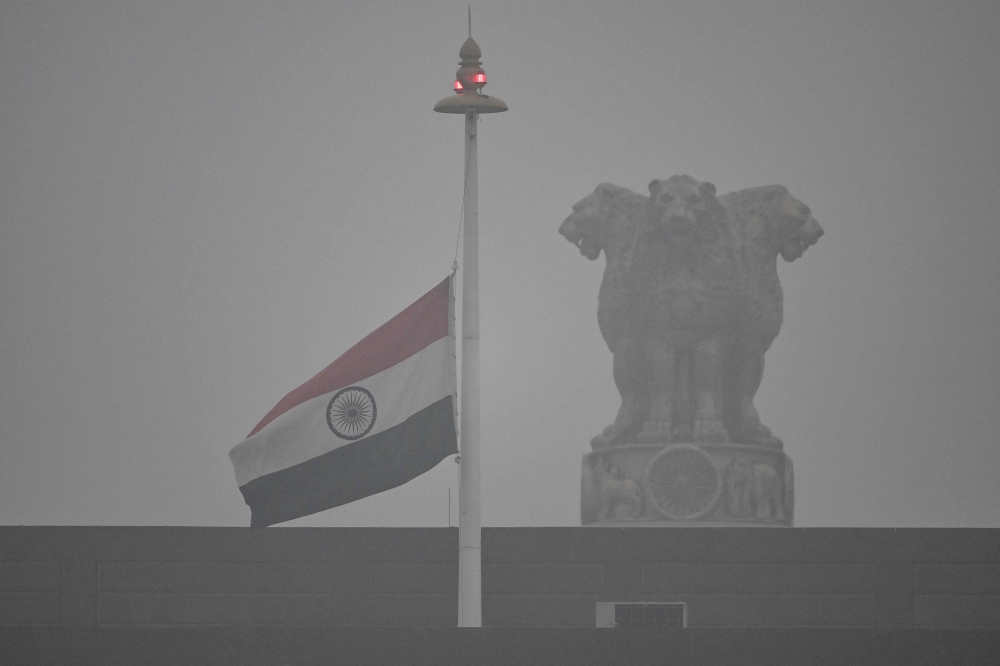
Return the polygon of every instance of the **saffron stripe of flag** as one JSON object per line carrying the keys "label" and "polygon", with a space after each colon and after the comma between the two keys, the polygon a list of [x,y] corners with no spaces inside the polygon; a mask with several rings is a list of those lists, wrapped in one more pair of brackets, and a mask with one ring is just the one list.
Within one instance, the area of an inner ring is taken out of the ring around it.
{"label": "saffron stripe of flag", "polygon": [[456,372],[452,320],[452,286],[450,277],[364,339],[308,381],[286,395],[230,454],[240,491],[251,510],[251,527],[268,526],[337,506],[399,486],[435,466],[442,459],[457,452],[455,417]]}

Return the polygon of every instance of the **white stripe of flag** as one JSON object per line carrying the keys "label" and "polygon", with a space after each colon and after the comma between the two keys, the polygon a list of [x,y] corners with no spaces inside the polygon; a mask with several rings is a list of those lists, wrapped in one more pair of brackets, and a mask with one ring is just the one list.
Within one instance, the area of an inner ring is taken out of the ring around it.
{"label": "white stripe of flag", "polygon": [[452,291],[450,277],[398,315],[364,339],[306,383],[289,393],[276,405],[246,439],[230,451],[238,485],[252,511],[251,526],[267,526],[334,507],[398,486],[430,469],[446,456],[458,453],[454,413],[456,386],[454,339],[451,327]]}

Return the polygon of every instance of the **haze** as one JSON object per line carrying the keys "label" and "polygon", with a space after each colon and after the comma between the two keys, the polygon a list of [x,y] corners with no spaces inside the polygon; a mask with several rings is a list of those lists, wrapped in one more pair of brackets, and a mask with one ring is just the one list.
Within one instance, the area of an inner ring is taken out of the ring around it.
{"label": "haze", "polygon": [[[786,312],[783,330],[770,352],[757,407],[795,462],[797,526],[1000,526],[1000,350],[1000,223],[1000,46],[1000,5],[990,1],[804,2],[798,1],[548,2],[514,0],[473,5],[473,34],[481,47],[489,85],[512,109],[480,121],[480,180],[484,525],[578,525],[580,458],[618,409],[609,353],[596,326],[596,298],[605,260],[589,262],[555,231],[574,203],[606,180],[644,193],[649,180],[682,173],[715,183],[720,193],[779,182],[811,207],[827,234],[799,262],[780,265]],[[226,454],[281,397],[441,280],[452,268],[462,196],[462,120],[431,111],[449,91],[466,31],[466,4],[457,2],[6,1],[0,11],[0,524],[245,525],[250,521]],[[406,486],[289,525],[447,526],[449,488],[457,501],[457,467],[450,459]]]}

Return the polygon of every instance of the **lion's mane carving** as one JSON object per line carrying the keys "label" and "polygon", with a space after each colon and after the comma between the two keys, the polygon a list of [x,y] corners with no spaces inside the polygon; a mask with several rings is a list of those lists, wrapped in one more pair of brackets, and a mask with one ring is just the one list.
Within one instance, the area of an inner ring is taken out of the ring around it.
{"label": "lion's mane carving", "polygon": [[642,409],[641,400],[646,384],[642,370],[636,364],[635,342],[629,314],[628,297],[628,278],[635,253],[636,238],[647,198],[626,188],[604,183],[573,206],[573,212],[560,226],[559,233],[579,248],[582,255],[594,261],[603,250],[606,260],[604,274],[598,297],[598,322],[602,335],[613,355],[613,375],[622,400],[616,420],[591,442],[595,448],[607,445],[634,429],[636,414]]}
{"label": "lion's mane carving", "polygon": [[738,278],[726,212],[716,197],[715,185],[684,176],[652,181],[636,247],[636,256],[629,277],[629,294],[632,324],[642,347],[642,365],[649,367],[649,413],[638,435],[641,441],[669,443],[673,441],[728,441],[721,419],[721,348],[725,332],[735,320],[737,308]]}
{"label": "lion's mane carving", "polygon": [[639,220],[647,198],[631,190],[604,182],[590,194],[573,205],[573,212],[560,226],[559,233],[579,248],[581,254],[591,260],[595,260],[603,250],[606,260],[605,269],[598,297],[598,321],[603,337],[613,353],[617,339],[627,334],[626,300],[627,278],[635,248],[635,238]]}
{"label": "lion's mane carving", "polygon": [[817,242],[824,232],[806,204],[796,199],[781,184],[747,189],[721,196],[719,201],[726,208],[740,273],[740,304],[738,321],[727,341],[724,351],[725,380],[724,419],[727,431],[735,441],[777,448],[783,447],[781,441],[762,425],[753,401],[762,380],[765,354],[780,331],[783,318],[783,294],[777,270],[777,255],[790,262],[802,256],[806,249]]}
{"label": "lion's mane carving", "polygon": [[684,175],[650,182],[650,197],[605,182],[577,203],[558,231],[591,260],[604,251],[607,262],[599,295],[598,318],[600,329],[614,356],[614,377],[623,401],[614,422],[591,442],[597,448],[637,439],[650,442],[727,441],[781,448],[781,442],[761,423],[752,402],[762,379],[765,354],[781,328],[783,303],[776,263],[777,255],[792,262],[824,234],[808,207],[779,185],[752,188],[716,197],[715,186]]}

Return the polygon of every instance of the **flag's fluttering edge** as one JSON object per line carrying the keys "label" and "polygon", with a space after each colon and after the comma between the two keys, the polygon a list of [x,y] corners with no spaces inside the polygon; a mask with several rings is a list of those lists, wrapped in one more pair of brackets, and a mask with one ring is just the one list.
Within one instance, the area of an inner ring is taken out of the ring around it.
{"label": "flag's fluttering edge", "polygon": [[401,485],[432,468],[447,456],[457,453],[455,418],[456,371],[452,322],[451,276],[364,339],[307,382],[287,394],[230,453],[239,487],[252,512],[251,527],[263,527],[338,506]]}

